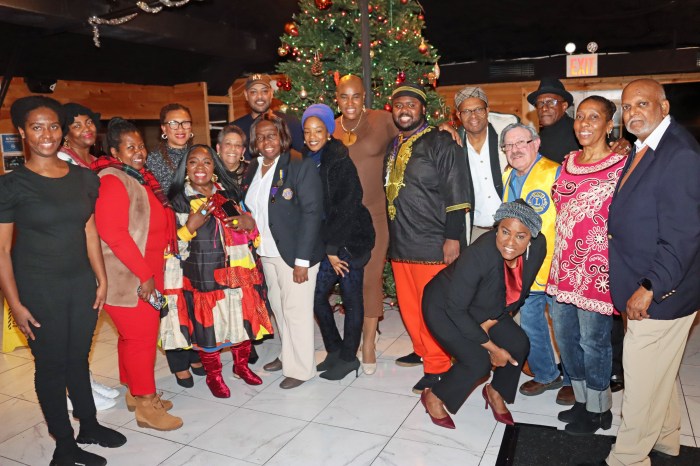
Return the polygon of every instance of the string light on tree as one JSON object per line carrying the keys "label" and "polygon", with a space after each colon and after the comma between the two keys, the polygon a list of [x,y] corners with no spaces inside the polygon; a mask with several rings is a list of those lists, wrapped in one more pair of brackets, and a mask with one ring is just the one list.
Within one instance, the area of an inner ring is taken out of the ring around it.
{"label": "string light on tree", "polygon": [[323,11],[329,9],[333,4],[334,3],[330,0],[315,0],[315,4],[318,9]]}

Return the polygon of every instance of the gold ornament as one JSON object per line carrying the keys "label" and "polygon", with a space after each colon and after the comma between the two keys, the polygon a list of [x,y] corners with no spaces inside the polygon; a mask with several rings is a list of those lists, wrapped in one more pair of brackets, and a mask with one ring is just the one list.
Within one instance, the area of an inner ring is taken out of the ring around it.
{"label": "gold ornament", "polygon": [[437,62],[436,62],[433,68],[433,72],[435,76],[435,79],[439,79],[441,70]]}
{"label": "gold ornament", "polygon": [[299,95],[301,99],[305,99],[308,97],[308,93],[302,85],[301,91],[300,89]]}
{"label": "gold ornament", "polygon": [[289,51],[286,47],[282,46],[281,46],[276,50],[278,51],[278,55],[283,57],[287,55]]}
{"label": "gold ornament", "polygon": [[427,54],[429,50],[428,46],[425,42],[423,38],[421,41],[421,43],[418,47],[418,51],[422,54]]}

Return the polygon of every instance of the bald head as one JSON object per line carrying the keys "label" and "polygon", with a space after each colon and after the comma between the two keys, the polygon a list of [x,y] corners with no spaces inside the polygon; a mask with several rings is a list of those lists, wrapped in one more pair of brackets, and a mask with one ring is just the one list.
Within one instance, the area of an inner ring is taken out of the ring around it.
{"label": "bald head", "polygon": [[661,84],[654,80],[645,78],[630,82],[623,90],[621,104],[623,121],[627,130],[642,141],[646,139],[669,113],[670,105],[666,97],[665,92]]}
{"label": "bald head", "polygon": [[355,120],[361,117],[364,107],[364,102],[365,94],[362,80],[358,76],[349,74],[344,76],[340,79],[336,88],[336,99],[340,110],[344,119],[351,120]]}

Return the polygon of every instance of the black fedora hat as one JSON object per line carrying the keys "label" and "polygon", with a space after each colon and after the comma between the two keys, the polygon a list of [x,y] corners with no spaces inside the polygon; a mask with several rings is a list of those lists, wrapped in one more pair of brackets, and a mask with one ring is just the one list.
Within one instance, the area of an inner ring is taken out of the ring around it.
{"label": "black fedora hat", "polygon": [[530,104],[534,106],[539,95],[546,94],[554,94],[563,97],[570,107],[573,103],[573,96],[565,89],[563,85],[558,79],[551,77],[546,77],[541,80],[538,89],[527,96],[527,99]]}

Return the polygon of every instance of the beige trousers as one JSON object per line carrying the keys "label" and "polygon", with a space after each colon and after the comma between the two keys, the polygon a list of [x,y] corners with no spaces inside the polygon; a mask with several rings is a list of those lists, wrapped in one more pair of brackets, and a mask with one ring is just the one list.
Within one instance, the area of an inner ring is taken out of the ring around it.
{"label": "beige trousers", "polygon": [[494,229],[492,228],[484,228],[477,226],[473,226],[472,229],[470,244],[474,243],[475,240],[484,234]]}
{"label": "beige trousers", "polygon": [[651,466],[649,455],[652,449],[674,456],[679,455],[680,445],[680,426],[681,420],[678,393],[676,387],[676,378],[691,327],[697,312],[688,316],[673,320],[629,320],[624,341],[623,362],[625,386],[622,405],[622,423],[619,429],[616,440],[606,461],[611,466]]}
{"label": "beige trousers", "polygon": [[282,350],[279,358],[283,364],[283,376],[305,381],[315,377],[314,317],[313,310],[316,279],[319,269],[319,263],[308,269],[308,280],[300,284],[293,282],[293,268],[289,267],[281,257],[261,257],[265,277],[268,289],[268,298],[277,323],[278,335],[281,341]]}

